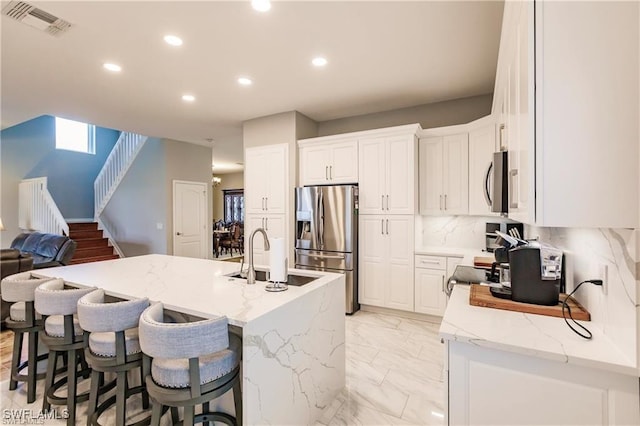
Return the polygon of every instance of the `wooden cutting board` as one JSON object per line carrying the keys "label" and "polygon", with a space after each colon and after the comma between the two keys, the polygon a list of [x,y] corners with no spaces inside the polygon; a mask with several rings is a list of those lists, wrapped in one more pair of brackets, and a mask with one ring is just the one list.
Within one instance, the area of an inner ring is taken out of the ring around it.
{"label": "wooden cutting board", "polygon": [[[469,301],[470,305],[475,306],[506,310],[525,313],[529,313],[557,317],[562,318],[562,301],[568,296],[563,293],[560,294],[560,302],[554,306],[549,306],[530,304],[494,297],[490,292],[490,287],[476,284],[472,284],[471,287]],[[580,304],[574,298],[569,298],[568,302],[573,318],[576,320],[590,321],[590,313]],[[567,310],[565,308],[565,314],[569,317]]]}
{"label": "wooden cutting board", "polygon": [[493,263],[494,261],[495,263],[495,258],[493,257],[482,257],[476,256],[478,257],[474,257],[474,267],[491,268]]}

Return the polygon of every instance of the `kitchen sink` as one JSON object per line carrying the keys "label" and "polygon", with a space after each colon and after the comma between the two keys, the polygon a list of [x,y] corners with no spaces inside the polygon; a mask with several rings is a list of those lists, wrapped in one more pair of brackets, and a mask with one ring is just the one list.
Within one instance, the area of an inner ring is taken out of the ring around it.
{"label": "kitchen sink", "polygon": [[[301,275],[289,274],[286,284],[292,286],[302,286],[307,284],[319,278],[315,276],[307,276]],[[267,271],[261,270],[256,270],[256,281],[267,282]],[[241,276],[239,272],[235,272],[226,276],[233,278],[242,279],[246,279],[246,277]]]}

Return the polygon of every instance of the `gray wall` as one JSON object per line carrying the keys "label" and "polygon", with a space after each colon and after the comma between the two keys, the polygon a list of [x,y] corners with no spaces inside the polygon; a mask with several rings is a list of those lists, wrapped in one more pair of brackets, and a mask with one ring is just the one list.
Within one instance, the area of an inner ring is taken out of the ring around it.
{"label": "gray wall", "polygon": [[223,190],[236,189],[244,189],[244,172],[238,172],[236,173],[232,173],[219,175],[221,182],[218,186],[212,187],[212,191],[213,195],[212,199],[213,215],[213,222],[224,218],[224,207]]}
{"label": "gray wall", "polygon": [[210,189],[210,185],[212,177],[212,167],[211,163],[212,155],[212,147],[204,146],[168,139],[164,139],[163,142],[165,146],[166,154],[165,158],[166,176],[165,188],[167,195],[167,223],[166,230],[167,254],[173,254],[173,180],[179,180],[205,183],[207,188],[207,234],[211,248],[209,251],[209,257],[212,257],[212,194]]}
{"label": "gray wall", "polygon": [[[113,196],[103,211],[101,219],[126,257],[153,253],[164,254],[168,253],[166,233],[164,229],[170,221],[166,206],[170,197],[166,190],[166,171],[164,166],[166,154],[163,142],[158,139],[149,138],[124,177]],[[161,224],[163,229],[157,229],[157,224]]]}
{"label": "gray wall", "polygon": [[323,136],[395,126],[408,124],[419,123],[423,129],[468,123],[491,113],[492,99],[492,94],[477,96],[428,104],[395,110],[330,120],[318,123],[318,136]]}
{"label": "gray wall", "polygon": [[[162,254],[173,254],[173,180],[195,181],[209,184],[211,177],[211,148],[188,143],[165,139],[161,140],[150,138],[140,152],[102,214],[101,218],[126,257],[153,253]],[[211,194],[209,190],[208,199],[208,236],[211,228]]]}
{"label": "gray wall", "polygon": [[6,230],[1,233],[2,247],[7,247],[20,231],[18,224],[18,184],[22,179],[47,176],[48,180],[48,189],[65,219],[92,219],[94,215],[94,198],[93,183],[119,136],[120,131],[96,127],[96,155],[55,149],[55,119],[51,116],[42,116],[3,130],[0,134],[1,204],[1,217]]}

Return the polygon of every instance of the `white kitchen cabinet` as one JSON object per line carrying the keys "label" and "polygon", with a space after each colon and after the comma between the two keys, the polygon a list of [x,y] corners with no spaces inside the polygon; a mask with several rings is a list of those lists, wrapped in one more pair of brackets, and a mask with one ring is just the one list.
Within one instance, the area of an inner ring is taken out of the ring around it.
{"label": "white kitchen cabinet", "polygon": [[468,132],[458,134],[424,138],[420,140],[419,152],[420,160],[420,213],[424,215],[456,215],[468,213]]}
{"label": "white kitchen cabinet", "polygon": [[288,198],[288,166],[289,162],[288,151],[288,144],[279,144],[261,147],[249,148],[245,149],[245,180],[244,184],[245,210],[246,214],[284,214],[287,208]]}
{"label": "white kitchen cabinet", "polygon": [[359,240],[359,303],[367,305],[376,306],[408,311],[413,311],[414,305],[413,275],[414,269],[413,249],[414,245],[414,215],[365,215],[360,217]]}
{"label": "white kitchen cabinet", "polygon": [[638,410],[638,378],[581,366],[487,348],[473,344],[447,340],[448,364],[448,425],[514,425],[519,424],[542,425],[626,425],[639,424],[640,418]]}
{"label": "white kitchen cabinet", "polygon": [[461,263],[462,258],[458,257],[452,257],[421,255],[415,255],[415,299],[414,308],[415,312],[438,316],[443,316],[447,303],[447,296],[445,290],[445,286],[449,277],[453,274],[456,266]]}
{"label": "white kitchen cabinet", "polygon": [[403,215],[415,213],[416,185],[416,139],[415,134],[394,136],[361,138],[359,142],[359,182],[360,214],[378,214]]}
{"label": "white kitchen cabinet", "polygon": [[315,185],[337,184],[358,183],[358,143],[357,139],[349,139],[349,140],[326,142],[316,142],[300,144],[300,186]]}
{"label": "white kitchen cabinet", "polygon": [[498,215],[491,211],[491,202],[493,183],[493,155],[496,150],[496,125],[492,122],[491,124],[469,131],[469,138],[469,215],[478,215],[483,216]]}
{"label": "white kitchen cabinet", "polygon": [[506,110],[498,124],[505,127],[502,144],[509,149],[509,217],[526,223],[552,227],[591,227],[636,228],[640,227],[638,166],[640,130],[637,124],[640,107],[638,101],[640,62],[639,38],[628,35],[638,33],[640,22],[640,4],[636,2],[537,2],[524,2],[505,2],[493,110],[494,114]]}
{"label": "white kitchen cabinet", "polygon": [[[269,238],[283,238],[287,241],[285,214],[248,214],[245,218],[244,236],[245,240],[245,253],[248,253],[249,237],[253,231],[258,228],[264,228]],[[262,235],[256,235],[254,241],[254,263],[257,265],[269,265],[269,252],[264,250],[264,244]]]}

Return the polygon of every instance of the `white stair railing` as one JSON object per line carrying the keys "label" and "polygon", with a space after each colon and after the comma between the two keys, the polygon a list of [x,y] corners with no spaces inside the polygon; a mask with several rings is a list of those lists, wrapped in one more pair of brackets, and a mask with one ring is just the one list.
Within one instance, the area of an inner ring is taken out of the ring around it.
{"label": "white stair railing", "polygon": [[47,177],[34,178],[22,180],[19,186],[19,227],[24,230],[33,230],[48,233],[64,235],[69,235],[69,227],[47,188]]}
{"label": "white stair railing", "polygon": [[94,213],[96,221],[101,214],[139,152],[142,147],[149,137],[127,132],[122,132],[119,138],[103,166],[94,183]]}

